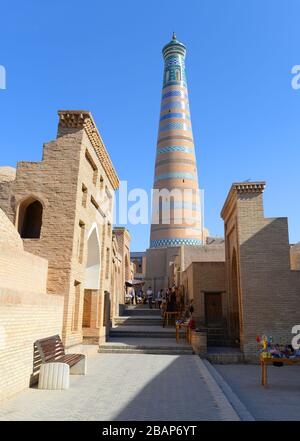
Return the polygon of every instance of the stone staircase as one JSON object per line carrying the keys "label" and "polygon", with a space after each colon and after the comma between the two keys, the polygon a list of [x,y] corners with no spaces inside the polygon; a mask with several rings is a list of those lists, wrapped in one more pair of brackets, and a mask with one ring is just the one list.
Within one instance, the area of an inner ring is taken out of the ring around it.
{"label": "stone staircase", "polygon": [[136,326],[161,326],[161,317],[152,317],[147,315],[145,316],[122,316],[115,318],[115,325]]}
{"label": "stone staircase", "polygon": [[138,305],[136,306],[130,306],[126,308],[123,315],[115,319],[115,325],[110,331],[109,340],[103,344],[99,346],[99,352],[104,353],[132,353],[155,354],[192,355],[192,350],[191,346],[187,344],[184,333],[181,333],[180,341],[177,345],[175,337],[175,325],[163,328],[161,315],[159,310],[155,309],[149,309],[148,305]]}
{"label": "stone staircase", "polygon": [[235,347],[236,345],[234,341],[228,337],[226,330],[222,328],[208,328],[207,339],[208,348],[209,347]]}
{"label": "stone staircase", "polygon": [[240,348],[228,347],[209,347],[206,355],[205,358],[213,364],[243,364],[244,362],[244,357],[243,353],[238,349]]}

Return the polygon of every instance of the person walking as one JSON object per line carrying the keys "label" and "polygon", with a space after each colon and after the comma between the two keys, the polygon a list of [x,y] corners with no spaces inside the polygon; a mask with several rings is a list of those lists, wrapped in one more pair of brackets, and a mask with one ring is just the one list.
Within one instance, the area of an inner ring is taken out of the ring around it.
{"label": "person walking", "polygon": [[151,288],[151,286],[150,286],[147,291],[146,293],[148,302],[149,304],[149,308],[152,309],[152,308],[153,292]]}
{"label": "person walking", "polygon": [[135,292],[134,287],[131,292],[131,304],[134,305],[135,296]]}
{"label": "person walking", "polygon": [[162,292],[162,296],[161,309],[161,316],[164,318],[165,313],[167,308],[167,304],[166,293]]}
{"label": "person walking", "polygon": [[156,298],[157,304],[157,308],[160,309],[161,309],[161,307],[163,296],[163,289],[160,289],[160,291],[158,291],[157,296],[157,300]]}

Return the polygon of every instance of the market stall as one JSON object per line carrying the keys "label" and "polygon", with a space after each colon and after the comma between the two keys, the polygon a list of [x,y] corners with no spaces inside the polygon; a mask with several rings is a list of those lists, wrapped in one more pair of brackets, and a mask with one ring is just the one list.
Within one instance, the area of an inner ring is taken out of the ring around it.
{"label": "market stall", "polygon": [[259,346],[260,357],[261,371],[261,383],[263,386],[267,386],[267,369],[268,365],[272,365],[278,367],[282,367],[285,365],[292,366],[300,364],[300,349],[294,349],[292,345],[288,344],[284,345],[282,344],[274,343],[272,336],[268,337],[265,335],[261,337],[257,335],[256,340]]}

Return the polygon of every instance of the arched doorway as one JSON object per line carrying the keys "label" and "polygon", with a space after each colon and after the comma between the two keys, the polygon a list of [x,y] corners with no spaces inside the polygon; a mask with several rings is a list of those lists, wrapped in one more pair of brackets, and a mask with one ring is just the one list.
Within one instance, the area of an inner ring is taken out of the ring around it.
{"label": "arched doorway", "polygon": [[87,259],[85,271],[85,289],[99,289],[100,285],[100,247],[97,229],[95,226],[88,237],[87,246]]}
{"label": "arched doorway", "polygon": [[230,305],[231,309],[230,314],[230,327],[231,337],[237,345],[240,343],[240,319],[239,308],[240,310],[239,301],[238,276],[237,257],[235,248],[233,249],[231,261],[231,292],[230,298],[231,300]]}
{"label": "arched doorway", "polygon": [[87,245],[87,257],[85,270],[84,291],[83,317],[82,324],[83,328],[92,328],[96,327],[99,319],[99,313],[98,309],[99,301],[100,275],[101,268],[100,255],[100,245],[98,231],[96,225],[93,225],[88,236]]}
{"label": "arched doorway", "polygon": [[37,199],[33,197],[29,197],[21,203],[19,207],[18,222],[18,230],[21,238],[30,238],[35,239],[40,238],[41,232],[43,212],[43,206],[41,202]]}

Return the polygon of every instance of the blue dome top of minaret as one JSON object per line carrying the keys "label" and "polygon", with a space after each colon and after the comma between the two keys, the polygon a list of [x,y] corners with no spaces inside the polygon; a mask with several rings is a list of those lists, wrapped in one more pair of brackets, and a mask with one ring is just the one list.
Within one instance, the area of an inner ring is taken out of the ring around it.
{"label": "blue dome top of minaret", "polygon": [[167,56],[177,54],[182,56],[185,57],[186,49],[185,45],[179,41],[177,39],[175,32],[173,32],[172,39],[170,42],[163,47],[162,51],[164,58],[169,57]]}

